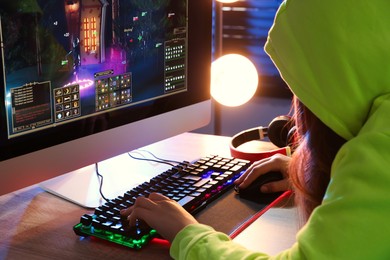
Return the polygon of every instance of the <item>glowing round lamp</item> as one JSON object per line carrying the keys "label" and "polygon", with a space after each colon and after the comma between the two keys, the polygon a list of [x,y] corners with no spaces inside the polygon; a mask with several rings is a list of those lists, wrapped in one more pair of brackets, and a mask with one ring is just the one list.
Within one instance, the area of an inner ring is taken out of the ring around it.
{"label": "glowing round lamp", "polygon": [[222,3],[231,3],[239,1],[240,0],[216,0]]}
{"label": "glowing round lamp", "polygon": [[258,82],[258,74],[255,66],[249,59],[241,55],[235,54],[229,54],[219,58],[212,63],[211,70],[211,95],[216,101],[223,105],[233,107],[242,105],[251,99],[257,90]]}

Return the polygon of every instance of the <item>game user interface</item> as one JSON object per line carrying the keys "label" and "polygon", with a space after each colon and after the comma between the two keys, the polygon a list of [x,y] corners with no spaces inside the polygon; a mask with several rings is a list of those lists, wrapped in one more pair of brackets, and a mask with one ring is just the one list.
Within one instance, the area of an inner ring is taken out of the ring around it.
{"label": "game user interface", "polygon": [[3,86],[6,107],[8,139],[85,118],[139,104],[177,93],[187,91],[187,0],[37,0],[21,1],[15,0],[4,6],[0,12],[1,17],[0,32],[4,82],[0,82]]}

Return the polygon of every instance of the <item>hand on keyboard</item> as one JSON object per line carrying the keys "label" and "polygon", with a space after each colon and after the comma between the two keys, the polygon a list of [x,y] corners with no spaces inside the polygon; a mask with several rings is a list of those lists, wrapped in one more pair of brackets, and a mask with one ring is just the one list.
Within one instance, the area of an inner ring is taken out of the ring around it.
{"label": "hand on keyboard", "polygon": [[130,227],[135,226],[138,219],[145,221],[149,226],[157,230],[160,235],[171,242],[179,231],[190,224],[198,223],[197,222],[194,217],[183,208],[180,204],[173,200],[169,199],[169,198],[158,193],[151,193],[148,198],[144,197],[138,197],[134,205],[127,209],[121,210],[121,215],[127,217]]}

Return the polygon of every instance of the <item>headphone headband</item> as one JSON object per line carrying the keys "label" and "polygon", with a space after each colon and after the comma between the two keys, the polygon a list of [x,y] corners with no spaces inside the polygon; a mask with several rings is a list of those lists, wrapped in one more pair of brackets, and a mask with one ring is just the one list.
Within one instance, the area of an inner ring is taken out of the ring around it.
{"label": "headphone headband", "polygon": [[287,146],[270,150],[255,152],[244,152],[239,150],[238,147],[243,144],[247,142],[258,140],[258,141],[262,141],[267,135],[268,128],[264,127],[258,127],[246,130],[245,130],[233,136],[230,143],[230,148],[231,156],[237,158],[248,160],[252,163],[259,160],[266,158],[278,153],[290,156],[291,155],[291,151],[289,146]]}
{"label": "headphone headband", "polygon": [[269,130],[265,127],[257,127],[246,130],[245,130],[233,136],[231,143],[232,146],[237,147],[246,142],[254,140],[260,140],[265,139],[263,138],[267,136],[267,130]]}
{"label": "headphone headband", "polygon": [[[245,130],[233,136],[230,143],[230,150],[232,157],[248,160],[253,163],[255,161],[263,159],[278,153],[290,156],[291,154],[291,150],[289,146],[289,140],[293,134],[295,127],[291,124],[290,117],[286,116],[279,116],[272,120],[268,127],[261,126]],[[238,147],[244,143],[257,140],[257,141],[261,141],[267,136],[269,140],[278,147],[281,148],[259,150],[259,152],[244,152],[239,150]]]}

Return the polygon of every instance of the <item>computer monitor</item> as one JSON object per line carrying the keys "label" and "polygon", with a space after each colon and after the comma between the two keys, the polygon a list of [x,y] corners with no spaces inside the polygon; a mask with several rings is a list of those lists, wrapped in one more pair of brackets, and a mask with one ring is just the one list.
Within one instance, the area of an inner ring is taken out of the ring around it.
{"label": "computer monitor", "polygon": [[198,128],[207,124],[210,120],[211,106],[209,90],[211,58],[212,1],[186,0],[147,1],[143,0],[36,0],[27,1],[16,0],[1,4],[1,74],[0,109],[1,113],[0,130],[0,195],[64,174],[171,136]]}

